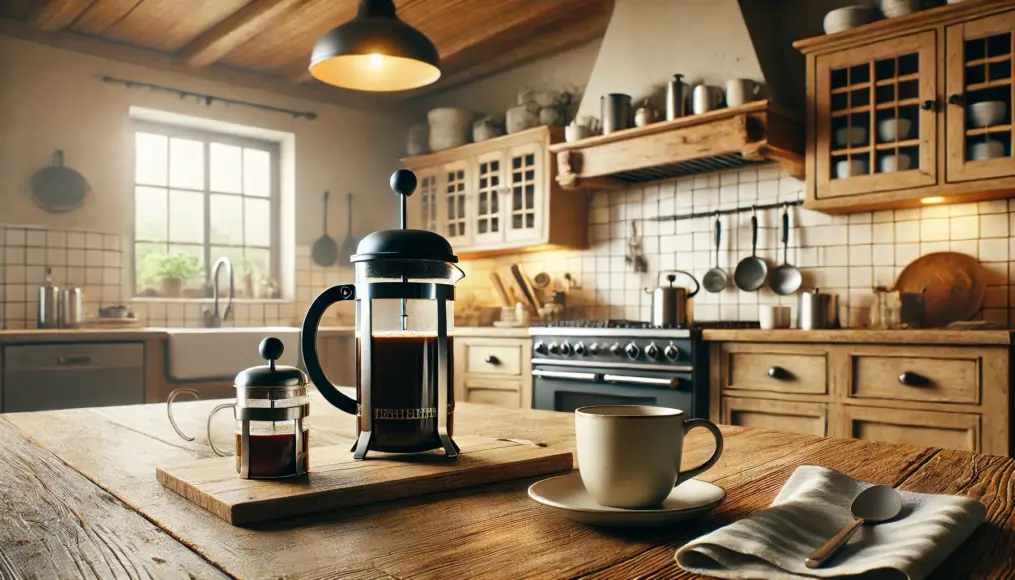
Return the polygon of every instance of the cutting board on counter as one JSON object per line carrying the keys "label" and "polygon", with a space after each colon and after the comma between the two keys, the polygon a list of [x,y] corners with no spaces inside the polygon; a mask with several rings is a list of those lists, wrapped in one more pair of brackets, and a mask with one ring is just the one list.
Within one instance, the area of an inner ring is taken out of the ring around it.
{"label": "cutting board on counter", "polygon": [[472,436],[455,437],[462,454],[456,459],[448,460],[439,452],[415,454],[391,454],[371,452],[367,460],[354,460],[350,449],[351,443],[310,448],[310,472],[305,478],[278,480],[243,480],[236,473],[234,457],[208,458],[156,469],[157,479],[166,487],[220,518],[234,525],[242,525],[474,486],[571,470],[573,465],[572,453],[559,447],[541,447],[534,444]]}

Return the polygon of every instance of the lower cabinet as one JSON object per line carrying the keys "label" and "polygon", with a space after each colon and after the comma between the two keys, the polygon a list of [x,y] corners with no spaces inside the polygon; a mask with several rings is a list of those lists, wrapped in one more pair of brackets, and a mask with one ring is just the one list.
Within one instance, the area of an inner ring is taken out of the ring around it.
{"label": "lower cabinet", "polygon": [[532,408],[531,339],[464,336],[456,335],[454,345],[454,390],[456,402],[463,402],[495,405],[514,408]]}
{"label": "lower cabinet", "polygon": [[934,447],[1008,456],[1013,452],[1009,374],[1011,353],[1007,346],[994,344],[937,346],[907,344],[902,337],[898,343],[868,344],[829,343],[713,342],[711,348],[711,419],[726,424],[823,436],[833,436]]}

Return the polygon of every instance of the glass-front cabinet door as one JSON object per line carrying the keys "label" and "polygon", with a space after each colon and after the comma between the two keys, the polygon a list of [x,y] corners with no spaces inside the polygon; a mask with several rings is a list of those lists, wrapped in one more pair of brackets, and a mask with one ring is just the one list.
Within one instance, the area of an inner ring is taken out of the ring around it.
{"label": "glass-front cabinet door", "polygon": [[1015,157],[1013,153],[1013,46],[1013,32],[1015,28],[1015,11],[1000,14],[951,26],[947,29],[946,46],[947,50],[947,107],[946,112],[947,134],[947,180],[954,182],[1012,176],[1015,172]]}
{"label": "glass-front cabinet door", "polygon": [[442,233],[454,247],[459,246],[467,246],[472,244],[474,235],[471,214],[473,210],[469,198],[468,189],[471,177],[470,164],[464,160],[446,164],[443,169],[442,174],[443,179],[441,184],[442,194],[440,201],[443,205],[443,216]]}
{"label": "glass-front cabinet door", "polygon": [[419,228],[439,233],[438,216],[439,218],[438,208],[439,192],[438,177],[441,171],[437,168],[418,171],[419,222],[416,224]]}
{"label": "glass-front cabinet door", "polygon": [[495,244],[504,241],[504,226],[502,214],[502,195],[504,188],[503,172],[504,168],[503,155],[502,151],[493,151],[476,157],[475,185],[471,189],[475,192],[476,216],[474,241],[476,245]]}
{"label": "glass-front cabinet door", "polygon": [[546,211],[544,207],[543,177],[542,173],[545,169],[541,150],[538,144],[533,143],[512,148],[508,152],[508,186],[507,223],[506,240],[511,241],[538,238],[542,230],[542,221],[545,217]]}
{"label": "glass-front cabinet door", "polygon": [[874,43],[858,48],[819,56],[816,60],[816,195],[818,199],[862,194],[934,185],[937,181],[936,172],[936,44],[934,31]]}

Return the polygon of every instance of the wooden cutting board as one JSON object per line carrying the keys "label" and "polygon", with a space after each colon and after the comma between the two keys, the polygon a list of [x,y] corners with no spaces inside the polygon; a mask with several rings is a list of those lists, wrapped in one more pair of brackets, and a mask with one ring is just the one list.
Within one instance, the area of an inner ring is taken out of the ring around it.
{"label": "wooden cutting board", "polygon": [[573,466],[572,453],[559,447],[541,447],[537,445],[472,436],[455,437],[463,453],[455,460],[448,460],[438,452],[415,454],[390,454],[371,452],[367,460],[354,460],[350,449],[351,443],[310,448],[310,472],[306,478],[282,480],[243,480],[236,473],[234,457],[209,458],[166,467],[157,467],[156,474],[160,483],[218,517],[234,525],[241,525],[479,485],[570,470]]}

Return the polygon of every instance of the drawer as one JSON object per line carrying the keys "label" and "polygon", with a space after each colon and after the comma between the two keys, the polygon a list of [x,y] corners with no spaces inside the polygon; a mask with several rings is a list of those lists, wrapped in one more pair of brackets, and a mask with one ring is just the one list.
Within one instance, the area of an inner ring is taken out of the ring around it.
{"label": "drawer", "polygon": [[469,379],[464,381],[464,386],[463,390],[464,402],[473,403],[496,405],[514,408],[522,407],[521,396],[522,383],[518,381],[502,380],[485,380]]}
{"label": "drawer", "polygon": [[867,407],[846,405],[843,411],[843,418],[845,425],[843,432],[846,436],[867,440],[951,449],[973,452],[981,452],[981,416],[974,414],[969,414]]}
{"label": "drawer", "polygon": [[81,342],[74,343],[7,346],[4,350],[5,363],[8,372],[33,371],[65,371],[74,372],[86,369],[119,368],[144,368],[144,343],[138,342],[108,343]]}
{"label": "drawer", "polygon": [[471,374],[487,374],[517,376],[522,374],[522,364],[523,348],[521,344],[472,344],[466,343],[464,347],[465,351],[465,372]]}
{"label": "drawer", "polygon": [[854,347],[850,353],[850,360],[847,393],[849,397],[857,399],[886,399],[942,403],[979,404],[980,398],[981,352],[977,349],[926,347],[886,347]]}
{"label": "drawer", "polygon": [[730,397],[723,397],[721,423],[746,427],[824,436],[827,434],[827,406],[821,403],[809,403]]}
{"label": "drawer", "polygon": [[806,345],[791,345],[737,344],[733,343],[722,345],[723,390],[742,390],[765,391],[792,394],[823,395],[828,393],[828,352],[820,347],[810,347]]}

